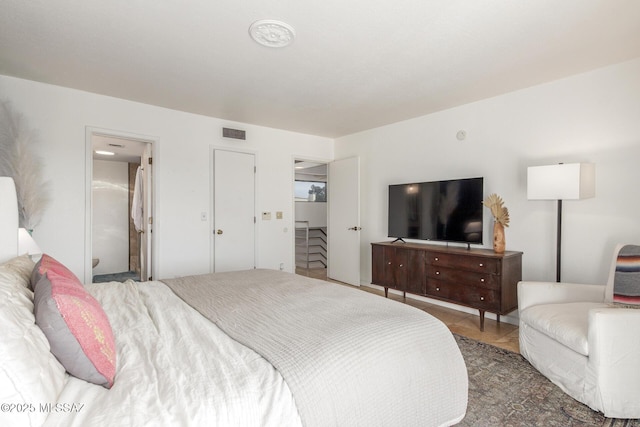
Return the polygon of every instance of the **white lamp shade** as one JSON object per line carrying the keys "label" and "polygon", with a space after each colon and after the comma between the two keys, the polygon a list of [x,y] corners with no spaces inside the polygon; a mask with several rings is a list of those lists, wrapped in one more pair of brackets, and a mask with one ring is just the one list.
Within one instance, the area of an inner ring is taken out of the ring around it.
{"label": "white lamp shade", "polygon": [[574,200],[595,197],[595,164],[591,163],[572,163],[570,164],[562,164],[543,166],[528,167],[527,174],[527,196],[529,200]]}
{"label": "white lamp shade", "polygon": [[18,228],[18,254],[38,255],[43,253],[35,241],[25,228]]}

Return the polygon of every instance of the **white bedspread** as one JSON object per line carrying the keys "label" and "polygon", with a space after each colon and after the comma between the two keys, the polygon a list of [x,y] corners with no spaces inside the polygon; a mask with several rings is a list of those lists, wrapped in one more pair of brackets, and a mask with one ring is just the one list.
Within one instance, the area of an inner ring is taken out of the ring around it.
{"label": "white bedspread", "polygon": [[179,299],[161,282],[134,283],[87,284],[87,289],[102,303],[114,330],[117,348],[117,372],[114,386],[110,390],[70,377],[59,399],[57,409],[52,409],[45,426],[296,426],[301,424],[291,392],[279,373],[261,356],[230,338],[213,324]]}
{"label": "white bedspread", "polygon": [[467,371],[459,349],[452,335],[443,323],[418,309],[383,298],[339,285],[273,270],[251,270],[164,280],[178,295],[236,340],[254,349],[272,363],[284,377],[293,393],[304,426],[436,426],[449,425],[460,421],[466,412],[467,398]]}

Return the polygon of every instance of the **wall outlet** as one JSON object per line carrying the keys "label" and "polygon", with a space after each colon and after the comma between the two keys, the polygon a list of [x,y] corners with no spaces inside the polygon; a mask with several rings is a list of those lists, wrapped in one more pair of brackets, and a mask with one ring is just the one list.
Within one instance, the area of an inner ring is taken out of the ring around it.
{"label": "wall outlet", "polygon": [[277,211],[276,214],[276,219],[283,219],[283,212],[281,211]]}
{"label": "wall outlet", "polygon": [[271,220],[271,212],[262,212],[262,220]]}
{"label": "wall outlet", "polygon": [[281,271],[284,270],[284,263],[280,263],[279,268]]}

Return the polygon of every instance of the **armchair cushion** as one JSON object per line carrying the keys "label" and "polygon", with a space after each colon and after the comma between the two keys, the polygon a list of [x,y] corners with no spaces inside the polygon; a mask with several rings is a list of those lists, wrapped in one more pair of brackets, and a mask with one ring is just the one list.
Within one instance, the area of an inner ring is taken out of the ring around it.
{"label": "armchair cushion", "polygon": [[588,315],[590,310],[596,308],[604,308],[608,306],[604,303],[588,302],[570,302],[572,303],[538,305],[532,306],[520,312],[520,320],[539,332],[562,344],[576,352],[585,356],[589,356],[588,335]]}
{"label": "armchair cushion", "polygon": [[548,282],[532,282],[522,281],[518,283],[518,306],[520,311],[524,311],[529,307],[538,305],[581,302],[591,302],[602,303],[605,298],[605,286],[600,285]]}

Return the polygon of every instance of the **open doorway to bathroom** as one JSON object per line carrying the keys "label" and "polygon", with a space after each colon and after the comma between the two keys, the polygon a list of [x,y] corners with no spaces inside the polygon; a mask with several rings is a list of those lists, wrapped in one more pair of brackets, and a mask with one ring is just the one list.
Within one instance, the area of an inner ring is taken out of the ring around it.
{"label": "open doorway to bathroom", "polygon": [[327,248],[328,235],[327,220],[327,164],[297,159],[294,162],[294,189],[295,221],[295,270],[297,274],[323,279],[327,278],[327,261],[328,257]]}
{"label": "open doorway to bathroom", "polygon": [[90,175],[90,185],[88,209],[87,258],[91,261],[90,268],[85,269],[85,282],[124,281],[128,279],[145,281],[153,279],[153,185],[152,174],[153,156],[153,140],[100,130],[92,130],[87,134],[89,151],[87,171]]}

